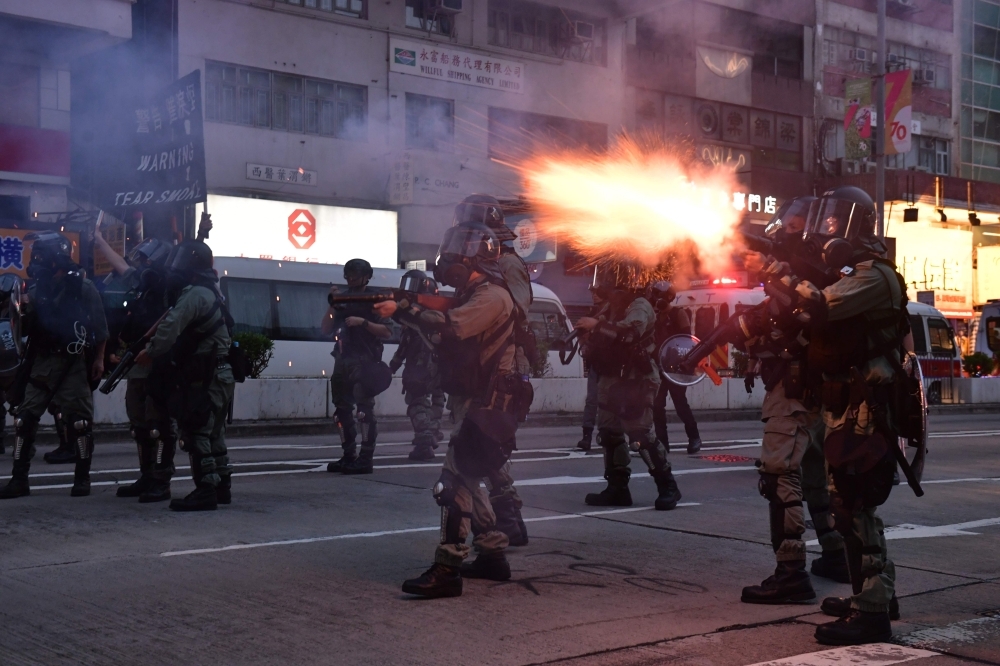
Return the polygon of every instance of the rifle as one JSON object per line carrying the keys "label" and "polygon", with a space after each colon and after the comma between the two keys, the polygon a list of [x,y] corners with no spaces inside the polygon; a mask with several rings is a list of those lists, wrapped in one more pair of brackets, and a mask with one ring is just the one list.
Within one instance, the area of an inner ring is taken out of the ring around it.
{"label": "rifle", "polygon": [[393,289],[377,293],[348,293],[328,294],[328,302],[331,307],[336,308],[354,304],[375,304],[388,301],[399,301],[405,309],[411,304],[417,304],[428,309],[444,312],[458,305],[458,300],[452,297],[430,294],[421,294],[409,292],[398,289]]}
{"label": "rifle", "polygon": [[134,367],[136,358],[143,350],[154,334],[159,325],[170,311],[169,308],[139,340],[131,345],[122,358],[114,370],[99,388],[100,392],[106,395],[111,393],[116,387],[124,376]]}
{"label": "rifle", "polygon": [[[741,312],[734,314],[716,328],[693,348],[684,358],[677,371],[682,374],[693,374],[701,361],[708,356],[719,345],[731,343],[740,344],[755,336],[757,326],[755,321],[770,303],[769,299]],[[664,369],[666,373],[672,369]]]}

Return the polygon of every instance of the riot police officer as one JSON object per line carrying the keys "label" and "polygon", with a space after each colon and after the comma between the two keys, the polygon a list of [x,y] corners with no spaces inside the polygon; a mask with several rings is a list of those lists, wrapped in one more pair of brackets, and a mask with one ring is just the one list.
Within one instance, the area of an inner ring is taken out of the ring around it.
{"label": "riot police officer", "polygon": [[[154,398],[147,386],[150,370],[148,366],[136,364],[128,371],[125,398],[126,412],[129,419],[131,433],[137,444],[140,476],[134,483],[117,488],[116,497],[137,498],[141,504],[170,499],[170,481],[173,475],[177,438],[174,424],[168,413],[167,406]],[[110,247],[101,234],[96,233],[93,240],[111,265],[114,272],[107,281],[109,290],[123,294],[122,319],[116,338],[129,347],[138,342],[157,322],[166,310],[166,278],[164,265],[172,247],[157,239],[149,237],[135,247],[125,260]]]}
{"label": "riot police officer", "polygon": [[219,504],[231,504],[231,467],[225,442],[226,415],[234,394],[235,378],[229,360],[232,321],[219,290],[211,249],[201,240],[186,240],[173,248],[165,263],[167,303],[171,308],[160,322],[148,344],[135,360],[138,365],[153,365],[147,387],[153,390],[154,399],[168,405],[170,416],[175,417],[180,430],[179,445],[189,456],[195,489],[184,498],[171,500],[170,509],[177,511],[216,510]]}
{"label": "riot police officer", "polygon": [[[463,577],[502,581],[510,578],[510,568],[505,555],[509,537],[498,529],[492,506],[479,484],[506,463],[515,445],[516,422],[526,408],[521,376],[516,372],[514,334],[515,308],[497,263],[500,255],[498,240],[485,224],[463,223],[448,229],[441,245],[434,276],[442,283],[455,287],[458,304],[445,314],[404,302],[386,302],[375,307],[384,316],[392,316],[404,325],[415,327],[438,342],[442,386],[449,394],[457,427],[452,432],[442,474],[434,488],[434,496],[442,511],[442,532],[434,563],[422,576],[403,582],[403,592],[426,597],[460,596]],[[473,545],[479,551],[474,563],[462,565],[471,550],[466,542],[471,527],[474,535]]]}
{"label": "riot police officer", "polygon": [[[511,244],[518,237],[506,224],[503,208],[495,197],[483,194],[474,194],[467,197],[455,207],[455,224],[485,224],[494,234],[500,244],[500,256],[497,263],[505,287],[509,292],[515,307],[515,360],[517,372],[525,378],[530,377],[533,366],[539,362],[539,355],[533,331],[528,322],[528,312],[533,299],[533,292],[527,266]],[[487,478],[487,485],[499,529],[508,535],[511,546],[523,546],[528,544],[528,533],[521,514],[523,502],[515,488],[509,461],[502,468]]]}
{"label": "riot police officer", "polygon": [[629,490],[630,468],[629,446],[640,454],[656,483],[658,494],[654,507],[658,510],[673,510],[681,498],[665,449],[653,433],[653,401],[660,379],[653,359],[656,316],[650,303],[643,295],[644,285],[637,283],[636,270],[622,263],[600,265],[595,268],[594,286],[607,302],[599,317],[583,317],[577,323],[577,327],[588,332],[589,361],[599,374],[598,397],[598,442],[603,449],[607,487],[601,492],[588,494],[584,500],[590,506],[632,506],[632,498]]}
{"label": "riot police officer", "polygon": [[[687,454],[694,454],[700,451],[702,445],[696,419],[686,397],[686,387],[667,381],[661,382],[654,399],[653,414],[655,431],[657,438],[669,452],[670,447],[667,428],[666,399],[669,394],[677,415],[683,422],[688,439]],[[657,348],[667,339],[678,334],[690,335],[691,331],[690,317],[685,309],[673,306],[676,292],[672,284],[665,280],[659,280],[650,285],[647,291],[647,298],[653,305],[656,315],[655,343]]]}
{"label": "riot police officer", "polygon": [[31,258],[27,271],[34,283],[28,288],[25,325],[33,358],[23,400],[16,408],[15,423],[14,466],[11,480],[0,492],[0,498],[12,498],[30,494],[28,476],[39,419],[51,402],[55,401],[63,410],[70,439],[75,445],[75,470],[71,496],[89,496],[91,458],[93,451],[93,387],[103,374],[104,353],[108,332],[100,296],[93,284],[84,277],[81,267],[72,260],[70,240],[55,232],[45,231],[26,236],[32,243]]}
{"label": "riot police officer", "polygon": [[[391,337],[391,331],[381,318],[375,315],[370,304],[353,304],[328,308],[321,325],[322,333],[335,339],[334,355],[335,364],[331,379],[331,397],[335,407],[335,418],[340,432],[343,454],[340,459],[328,465],[327,470],[332,473],[355,474],[370,474],[373,470],[373,458],[377,435],[377,424],[374,410],[375,392],[370,389],[367,382],[371,364],[382,361],[383,341]],[[343,272],[348,294],[374,292],[367,286],[373,275],[372,266],[366,260],[354,258],[345,263]],[[361,451],[357,452],[358,422],[361,427]],[[330,294],[338,294],[341,288],[333,286]],[[357,404],[357,420],[353,413]]]}
{"label": "riot police officer", "polygon": [[[394,373],[405,365],[402,376],[404,397],[408,416],[414,429],[413,448],[408,457],[414,461],[433,460],[445,404],[445,394],[440,388],[435,347],[420,331],[411,327],[404,327],[401,333],[398,348],[389,364],[390,370]],[[421,270],[409,270],[401,279],[400,289],[406,293],[438,294],[438,284]]]}
{"label": "riot police officer", "polygon": [[816,639],[823,644],[844,645],[886,641],[891,638],[890,607],[894,596],[895,570],[887,552],[883,523],[875,511],[888,497],[897,465],[894,449],[898,450],[892,411],[894,379],[901,371],[901,349],[908,330],[905,282],[885,257],[886,247],[874,234],[877,216],[871,198],[857,187],[841,187],[825,193],[810,209],[803,240],[817,249],[830,269],[840,272],[841,279],[822,289],[793,275],[788,265],[773,261],[764,271],[768,286],[786,295],[789,309],[807,313],[811,321],[809,363],[823,374],[823,419],[825,426],[824,452],[830,470],[832,509],[838,530],[844,536],[854,592],[848,603],[832,597],[823,601],[823,612],[842,616],[838,621],[816,627]]}

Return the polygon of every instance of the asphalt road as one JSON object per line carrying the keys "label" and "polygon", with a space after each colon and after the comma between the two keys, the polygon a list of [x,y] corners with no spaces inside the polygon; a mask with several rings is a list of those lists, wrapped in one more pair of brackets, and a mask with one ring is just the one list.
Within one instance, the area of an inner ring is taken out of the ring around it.
{"label": "asphalt road", "polygon": [[[1000,461],[997,456],[1000,415],[935,416],[923,499],[901,486],[880,511],[887,523],[903,618],[894,624],[895,642],[859,651],[830,651],[812,640],[814,625],[827,620],[814,605],[763,607],[739,603],[740,589],[769,575],[774,565],[768,539],[766,502],[758,495],[753,461],[759,453],[759,422],[704,423],[702,457],[670,454],[684,498],[675,512],[652,511],[655,487],[636,459],[632,487],[636,505],[630,510],[588,510],[582,496],[601,487],[601,457],[571,452],[579,431],[565,427],[522,429],[514,466],[530,532],[530,545],[509,551],[514,577],[508,582],[467,581],[461,598],[425,601],[402,595],[399,584],[431,564],[440,516],[428,490],[437,478],[439,463],[415,464],[405,459],[407,433],[388,433],[377,451],[376,472],[360,478],[326,474],[324,464],[340,455],[333,437],[272,437],[229,441],[236,464],[232,505],[210,513],[182,514],[114,497],[116,485],[136,476],[134,448],[124,443],[98,444],[92,496],[69,498],[72,466],[49,466],[36,457],[32,496],[0,503],[0,664],[540,664],[676,664],[740,666],[783,659],[782,664],[1000,663]],[[814,579],[819,596],[848,593],[848,586]],[[187,493],[191,485],[185,465],[174,480],[175,496]],[[0,475],[10,474],[10,454],[0,459]]]}

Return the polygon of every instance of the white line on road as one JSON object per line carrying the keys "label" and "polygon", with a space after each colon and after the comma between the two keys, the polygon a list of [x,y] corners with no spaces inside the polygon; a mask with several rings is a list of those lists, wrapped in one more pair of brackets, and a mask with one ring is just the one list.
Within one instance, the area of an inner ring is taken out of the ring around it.
{"label": "white line on road", "polygon": [[838,648],[816,652],[770,661],[757,663],[751,666],[868,666],[875,664],[885,666],[941,655],[930,651],[885,643],[875,643],[866,645]]}
{"label": "white line on road", "polygon": [[[295,545],[340,540],[367,538],[423,532],[436,531],[440,530],[440,526],[409,528],[318,537],[247,544],[237,544],[223,547],[162,552],[159,556],[167,557],[202,554],[278,546]],[[530,518],[526,518],[524,522],[537,522],[602,516],[606,515],[628,513],[651,510],[653,507],[634,507],[628,508],[567,514]],[[694,503],[684,503],[677,506],[698,506]]]}
{"label": "white line on road", "polygon": [[[518,487],[598,483],[605,480],[603,476],[583,477],[565,476],[517,480],[514,484]],[[756,470],[755,466],[741,466],[737,467],[717,468],[700,468],[684,470],[673,470],[673,475],[705,474],[738,471]],[[632,480],[651,478],[647,475],[636,475]]]}
{"label": "white line on road", "polygon": [[[967,530],[992,526],[1000,525],[1000,518],[985,519],[947,525],[933,526],[925,526],[913,524],[902,524],[886,528],[884,535],[886,540],[914,539],[940,537],[957,536],[979,535],[980,533]],[[811,540],[805,545],[818,545],[818,540]]]}

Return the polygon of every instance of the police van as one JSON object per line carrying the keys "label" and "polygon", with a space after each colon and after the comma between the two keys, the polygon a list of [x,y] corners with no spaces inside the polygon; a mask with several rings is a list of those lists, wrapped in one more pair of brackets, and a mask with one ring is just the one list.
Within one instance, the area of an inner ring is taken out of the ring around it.
{"label": "police van", "polygon": [[[744,311],[762,302],[766,297],[762,287],[749,288],[748,274],[743,271],[720,277],[691,281],[688,289],[678,292],[673,305],[687,310],[691,323],[691,334],[700,340],[705,338],[733,315]],[[722,376],[732,376],[734,369],[734,347],[730,345],[721,345],[714,350],[709,358],[710,365]]]}
{"label": "police van", "polygon": [[[327,295],[331,286],[335,284],[345,289],[342,265],[293,262],[243,258],[216,257],[214,266],[220,277],[220,286],[235,322],[235,332],[253,332],[265,335],[274,341],[273,356],[262,377],[328,377],[333,370],[332,342],[321,333],[320,324],[327,310]],[[546,376],[561,377],[583,377],[582,362],[577,358],[569,366],[562,366],[558,359],[557,343],[571,331],[563,304],[551,290],[537,284],[533,286],[534,300],[529,312],[529,320],[540,346],[549,349]],[[369,286],[377,288],[398,288],[405,270],[376,268]],[[394,324],[392,338],[386,342],[383,358],[387,363],[397,349],[399,326]]]}
{"label": "police van", "polygon": [[914,352],[919,360],[928,404],[957,401],[957,385],[953,380],[962,376],[962,362],[961,351],[956,342],[953,330],[943,313],[932,306],[915,301],[908,301],[907,308],[913,338]]}

